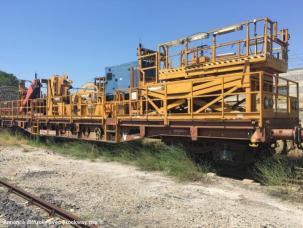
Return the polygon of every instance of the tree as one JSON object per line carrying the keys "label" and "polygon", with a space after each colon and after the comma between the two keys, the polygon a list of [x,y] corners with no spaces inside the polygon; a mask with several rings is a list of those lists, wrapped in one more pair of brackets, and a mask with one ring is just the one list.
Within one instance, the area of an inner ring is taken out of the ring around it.
{"label": "tree", "polygon": [[0,71],[0,86],[16,86],[17,88],[18,84],[18,80],[17,77],[12,74],[7,73],[2,71]]}

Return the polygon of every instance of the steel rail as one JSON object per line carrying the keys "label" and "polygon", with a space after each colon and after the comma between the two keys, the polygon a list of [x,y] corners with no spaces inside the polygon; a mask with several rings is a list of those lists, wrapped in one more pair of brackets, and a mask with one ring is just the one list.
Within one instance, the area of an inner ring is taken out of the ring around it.
{"label": "steel rail", "polygon": [[56,206],[45,201],[40,198],[17,187],[5,181],[0,179],[0,185],[1,185],[9,189],[9,193],[13,193],[28,201],[32,204],[37,206],[42,209],[43,209],[49,213],[49,215],[54,216],[60,217],[62,219],[70,222],[69,224],[75,227],[84,228],[95,228],[99,226],[95,225],[88,225],[83,222],[80,218]]}

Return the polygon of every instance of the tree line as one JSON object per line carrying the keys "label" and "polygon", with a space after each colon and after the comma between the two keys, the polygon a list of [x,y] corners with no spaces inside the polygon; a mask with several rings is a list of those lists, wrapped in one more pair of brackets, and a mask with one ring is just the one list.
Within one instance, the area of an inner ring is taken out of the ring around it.
{"label": "tree line", "polygon": [[5,71],[0,71],[0,86],[16,86],[17,88],[18,84],[18,80],[16,76],[12,74],[4,72]]}

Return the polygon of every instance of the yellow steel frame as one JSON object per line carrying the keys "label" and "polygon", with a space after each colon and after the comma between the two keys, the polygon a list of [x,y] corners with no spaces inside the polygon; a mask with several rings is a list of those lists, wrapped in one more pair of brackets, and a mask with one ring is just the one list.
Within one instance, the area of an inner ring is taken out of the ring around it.
{"label": "yellow steel frame", "polygon": [[[159,119],[164,120],[168,125],[170,120],[220,119],[222,120],[239,119],[250,119],[259,120],[261,124],[263,118],[298,118],[298,107],[291,104],[298,101],[298,83],[296,82],[263,72],[252,72],[248,74],[236,74],[194,79],[184,81],[168,82],[156,84],[139,88],[132,88],[131,91],[135,98],[124,99],[109,101],[95,99],[99,93],[91,92],[91,96],[84,100],[80,100],[76,104],[79,109],[76,113],[72,111],[75,104],[72,102],[74,95],[70,95],[53,97],[53,100],[58,100],[59,102],[51,106],[58,111],[54,113],[47,112],[49,105],[47,105],[48,98],[43,98],[30,100],[22,113],[18,112],[22,101],[12,101],[0,102],[0,110],[1,118],[24,119],[32,118],[37,119],[67,119],[71,121],[82,119],[95,119],[104,120],[108,118],[125,119]],[[251,106],[254,106],[250,111],[246,110],[246,101],[247,96],[251,96],[252,103]],[[264,107],[264,98],[272,99],[273,105],[268,107]],[[292,95],[288,92],[293,85],[296,91]],[[287,93],[279,93],[279,86],[282,86]],[[253,89],[246,78],[250,78],[250,83],[255,83]],[[246,88],[252,88],[248,93]],[[68,103],[61,102],[69,100]],[[282,102],[286,101],[284,107]]]}
{"label": "yellow steel frame", "polygon": [[[142,75],[142,80],[143,84],[152,82],[145,80],[145,75],[147,71],[153,69],[157,72],[154,76],[152,83],[164,80],[186,79],[186,78],[206,76],[213,74],[222,74],[233,71],[242,71],[245,64],[258,64],[258,70],[263,70],[269,65],[276,73],[286,72],[288,59],[287,52],[289,35],[287,28],[278,32],[277,23],[267,18],[244,22],[236,25],[221,29],[214,30],[204,33],[204,37],[199,36],[200,34],[188,37],[175,41],[160,44],[157,51],[139,48],[138,52],[139,68]],[[228,42],[218,43],[218,38],[223,37],[227,33],[231,33],[239,31],[247,31],[242,39]],[[202,40],[207,44],[200,46],[194,43],[193,47],[189,47],[191,43],[198,40]],[[154,63],[150,66],[143,66],[142,60],[149,60]],[[227,49],[231,48],[236,52],[230,53],[220,49]],[[178,51],[170,54],[170,49],[178,47]],[[262,25],[262,31],[257,34],[257,29]],[[211,39],[209,42],[205,37]],[[210,54],[205,54],[208,50]]]}
{"label": "yellow steel frame", "polygon": [[[259,127],[264,127],[264,120],[277,118],[292,119],[298,119],[299,114],[298,101],[298,83],[278,77],[278,73],[287,71],[287,63],[288,30],[283,30],[279,33],[277,29],[277,23],[267,18],[246,22],[230,27],[215,30],[159,45],[158,51],[149,50],[140,46],[138,50],[138,69],[140,77],[138,88],[133,87],[133,69],[131,69],[131,87],[126,91],[117,91],[114,100],[106,100],[104,85],[104,79],[99,81],[96,85],[96,91],[87,91],[71,94],[67,91],[69,83],[66,76],[58,77],[52,77],[48,82],[48,97],[30,100],[20,113],[19,110],[23,101],[14,101],[0,102],[0,119],[43,121],[65,120],[71,123],[90,120],[98,121],[109,134],[104,134],[102,140],[106,141],[110,139],[110,133],[114,132],[115,141],[118,141],[119,125],[120,121],[153,120],[161,120],[166,125],[170,125],[170,121],[218,120],[222,121],[235,120],[247,120],[256,121]],[[234,32],[240,29],[246,31],[244,39],[219,44],[216,38],[230,31]],[[172,67],[170,48],[178,45],[183,47],[176,55],[179,59],[178,66]],[[191,41],[204,38],[211,38],[212,46],[200,46],[190,47]],[[220,55],[218,53],[219,48],[233,45],[237,47],[237,53]],[[263,23],[263,34],[256,35],[257,23]],[[33,126],[35,134],[39,132],[37,127]],[[255,35],[251,38],[251,26]],[[210,55],[203,55],[209,49]],[[244,50],[240,47],[244,44]]]}

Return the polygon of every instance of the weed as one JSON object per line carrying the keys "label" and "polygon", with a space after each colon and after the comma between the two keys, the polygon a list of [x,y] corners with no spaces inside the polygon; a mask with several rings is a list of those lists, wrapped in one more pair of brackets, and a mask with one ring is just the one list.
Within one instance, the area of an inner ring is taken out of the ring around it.
{"label": "weed", "polygon": [[27,140],[20,134],[19,133],[5,130],[1,130],[0,133],[0,145],[3,146],[16,146],[24,144],[28,143],[27,142]]}
{"label": "weed", "polygon": [[[78,159],[87,159],[94,161],[99,158],[110,161],[116,161],[138,166],[141,170],[156,171],[162,171],[171,176],[177,177],[180,180],[198,180],[202,178],[204,173],[209,172],[211,166],[207,163],[196,164],[181,146],[173,145],[168,146],[160,141],[156,141],[142,140],[144,141],[115,144],[99,144],[80,141],[61,140],[52,138],[48,138],[44,140],[23,138],[21,141],[26,144],[36,147],[42,147],[47,148],[61,154],[74,157]],[[13,140],[9,145],[14,145],[18,143],[17,137],[21,137],[18,135],[12,135],[9,133],[5,133],[6,141]]]}
{"label": "weed", "polygon": [[265,185],[281,185],[286,182],[285,181],[286,179],[291,178],[293,177],[292,166],[291,162],[284,156],[283,156],[278,155],[274,156],[258,162],[255,164],[254,173],[255,176],[257,180],[261,183]]}

